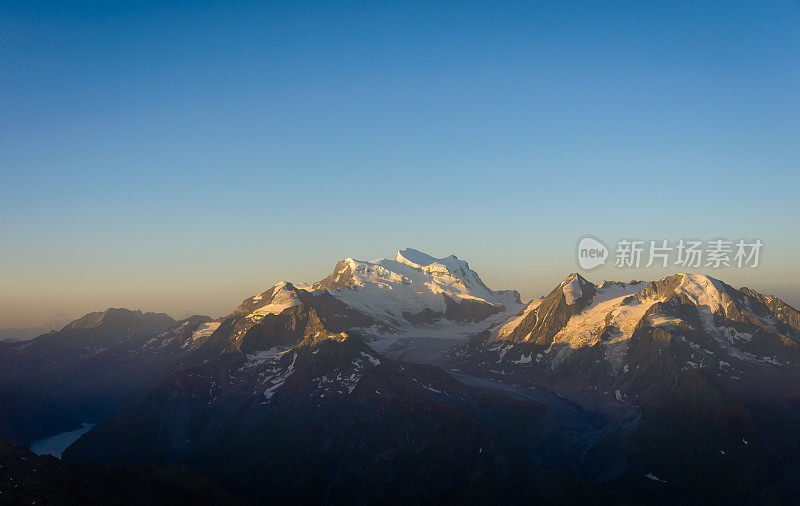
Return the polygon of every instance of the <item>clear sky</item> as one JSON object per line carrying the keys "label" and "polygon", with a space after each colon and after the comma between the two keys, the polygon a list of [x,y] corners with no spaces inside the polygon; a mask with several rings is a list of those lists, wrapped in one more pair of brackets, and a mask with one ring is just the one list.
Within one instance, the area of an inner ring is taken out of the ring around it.
{"label": "clear sky", "polygon": [[[736,286],[747,285],[800,305],[800,226],[800,4],[796,1],[690,1],[666,2],[122,2],[0,2],[0,327],[39,325],[61,311],[74,316],[111,306],[218,316],[279,280],[314,281],[329,273],[338,259],[392,256],[399,247],[414,247],[439,257],[453,253],[469,261],[491,288],[517,288],[526,297],[542,295],[577,267],[574,247],[584,233],[605,239],[760,238],[765,244],[758,270],[722,269],[711,274]],[[677,269],[621,271],[605,267],[586,274],[589,279],[659,277]]]}

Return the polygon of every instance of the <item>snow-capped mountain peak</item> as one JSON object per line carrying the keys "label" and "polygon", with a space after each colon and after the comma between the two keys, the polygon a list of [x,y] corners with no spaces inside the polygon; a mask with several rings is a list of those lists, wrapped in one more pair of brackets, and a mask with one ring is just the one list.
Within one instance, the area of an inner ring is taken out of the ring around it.
{"label": "snow-capped mountain peak", "polygon": [[410,248],[398,251],[394,259],[385,258],[369,261],[364,261],[348,258],[338,263],[330,276],[314,284],[313,288],[325,288],[351,307],[392,326],[403,325],[423,318],[427,320],[443,316],[457,318],[454,306],[466,303],[486,309],[476,316],[472,308],[470,319],[481,319],[486,315],[503,311],[506,305],[520,304],[517,291],[496,291],[489,289],[467,263],[453,255],[441,259]]}
{"label": "snow-capped mountain peak", "polygon": [[279,314],[286,309],[301,304],[297,296],[299,290],[305,290],[309,288],[308,286],[300,283],[295,284],[285,281],[281,281],[262,293],[246,299],[237,309],[237,313],[244,315],[248,318],[255,321],[259,321],[269,314]]}
{"label": "snow-capped mountain peak", "polygon": [[590,286],[592,284],[576,273],[571,273],[560,285],[560,286],[564,295],[566,304],[571,305],[583,296],[584,287]]}
{"label": "snow-capped mountain peak", "polygon": [[436,258],[414,249],[406,248],[397,252],[395,259],[398,262],[403,263],[417,269],[446,270],[452,273],[465,269],[469,269],[467,262],[460,260],[454,255],[450,255],[444,258]]}
{"label": "snow-capped mountain peak", "polygon": [[730,297],[726,292],[721,281],[706,275],[682,273],[680,285],[675,290],[676,293],[683,293],[698,307],[710,311],[712,314],[720,309],[726,310],[731,301]]}
{"label": "snow-capped mountain peak", "polygon": [[744,288],[738,290],[711,276],[685,273],[650,282],[604,282],[596,286],[575,274],[566,277],[546,298],[532,300],[521,313],[502,324],[486,343],[486,352],[501,354],[501,360],[508,360],[512,370],[524,362],[528,368],[541,364],[544,369],[566,375],[586,373],[586,364],[592,363],[592,374],[622,382],[630,367],[644,367],[647,360],[668,356],[676,368],[706,368],[718,376],[739,378],[748,367],[784,365],[800,361],[800,313],[778,299]]}

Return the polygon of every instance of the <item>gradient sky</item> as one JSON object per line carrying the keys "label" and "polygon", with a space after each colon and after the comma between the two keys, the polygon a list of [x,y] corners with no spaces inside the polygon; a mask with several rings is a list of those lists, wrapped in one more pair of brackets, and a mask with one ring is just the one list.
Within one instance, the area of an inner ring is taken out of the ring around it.
{"label": "gradient sky", "polygon": [[[747,285],[800,305],[800,226],[800,5],[797,1],[691,2],[281,2],[0,2],[0,327],[36,326],[60,312],[74,316],[111,306],[218,316],[279,280],[313,281],[328,275],[337,259],[391,257],[398,248],[414,247],[439,257],[453,253],[469,261],[492,288],[517,288],[526,297],[543,295],[576,267],[575,244],[586,233],[605,239],[760,238],[765,244],[758,270],[723,269],[710,273],[736,286]],[[656,278],[680,269],[622,271],[605,267],[585,274],[591,280]]]}

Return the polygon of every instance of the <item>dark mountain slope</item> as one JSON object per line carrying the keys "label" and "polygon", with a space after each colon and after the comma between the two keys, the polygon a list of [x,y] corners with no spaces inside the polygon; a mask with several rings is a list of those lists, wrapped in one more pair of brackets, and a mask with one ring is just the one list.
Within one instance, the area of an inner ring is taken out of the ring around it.
{"label": "dark mountain slope", "polygon": [[151,392],[145,402],[94,429],[65,452],[65,459],[116,462],[173,462],[189,465],[253,500],[276,502],[459,502],[492,501],[515,496],[511,484],[520,477],[511,464],[513,457],[501,440],[537,424],[545,411],[540,404],[521,402],[465,387],[435,367],[395,363],[378,357],[356,337],[307,338],[293,348],[276,355],[252,355],[245,361],[219,361],[178,373]]}
{"label": "dark mountain slope", "polygon": [[0,504],[86,505],[147,505],[206,504],[233,505],[243,503],[221,490],[209,480],[181,467],[164,466],[117,467],[98,464],[72,464],[63,462],[51,456],[38,456],[28,450],[0,440]]}
{"label": "dark mountain slope", "polygon": [[4,343],[0,348],[0,381],[15,385],[21,390],[35,394],[50,411],[59,413],[62,418],[86,421],[96,421],[115,411],[129,396],[144,392],[151,382],[161,378],[188,363],[202,341],[196,341],[193,337],[196,330],[211,320],[207,317],[194,317],[177,322],[162,314],[143,313],[121,309],[111,309],[101,313],[93,313],[71,323],[60,331],[44,335],[24,343]]}

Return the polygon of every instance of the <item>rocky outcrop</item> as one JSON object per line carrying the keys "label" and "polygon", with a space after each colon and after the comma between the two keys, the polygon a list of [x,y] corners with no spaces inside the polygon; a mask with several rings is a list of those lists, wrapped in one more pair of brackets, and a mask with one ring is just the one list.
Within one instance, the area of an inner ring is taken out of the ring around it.
{"label": "rocky outcrop", "polygon": [[579,313],[590,303],[596,292],[595,286],[576,273],[573,273],[541,301],[536,301],[536,306],[534,310],[528,312],[511,332],[498,339],[514,343],[524,341],[530,342],[545,348],[551,344],[554,336],[563,328],[572,316]]}
{"label": "rocky outcrop", "polygon": [[293,346],[308,336],[326,336],[341,333],[348,329],[368,327],[376,324],[372,318],[352,309],[325,290],[317,289],[311,291],[297,287],[290,283],[280,283],[274,287],[260,295],[247,299],[230,315],[222,320],[220,326],[214,333],[213,340],[224,352],[247,354],[277,346]]}
{"label": "rocky outcrop", "polygon": [[458,322],[469,322],[478,323],[493,315],[500,313],[506,308],[502,305],[495,305],[479,300],[463,300],[459,302],[443,294],[445,300],[446,308],[444,316],[448,320]]}

